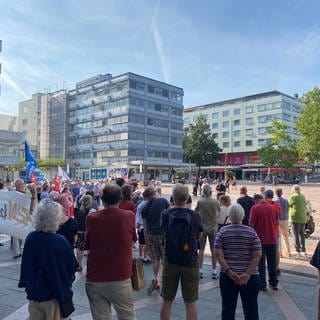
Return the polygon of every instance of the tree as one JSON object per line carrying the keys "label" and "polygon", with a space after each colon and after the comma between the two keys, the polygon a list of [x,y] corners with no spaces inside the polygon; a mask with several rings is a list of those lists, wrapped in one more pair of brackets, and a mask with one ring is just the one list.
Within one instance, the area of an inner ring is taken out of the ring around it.
{"label": "tree", "polygon": [[297,149],[300,156],[303,159],[308,163],[313,163],[320,160],[320,90],[317,86],[314,89],[308,92],[301,98],[301,102],[304,103],[304,108],[301,113],[296,122],[296,127],[301,137],[298,141],[297,145]]}
{"label": "tree", "polygon": [[287,169],[293,167],[296,163],[298,159],[297,151],[295,145],[295,141],[291,137],[287,131],[287,126],[281,122],[273,119],[271,129],[268,130],[268,133],[271,134],[271,142],[257,150],[263,164],[269,167],[278,167]]}
{"label": "tree", "polygon": [[183,143],[184,155],[184,162],[191,162],[196,164],[198,168],[198,175],[200,175],[200,170],[201,166],[206,165],[212,165],[217,163],[218,155],[221,150],[218,145],[215,141],[214,135],[215,134],[211,133],[210,126],[204,117],[200,116],[197,120],[195,124],[190,124],[188,128],[187,127],[185,131],[185,135]]}

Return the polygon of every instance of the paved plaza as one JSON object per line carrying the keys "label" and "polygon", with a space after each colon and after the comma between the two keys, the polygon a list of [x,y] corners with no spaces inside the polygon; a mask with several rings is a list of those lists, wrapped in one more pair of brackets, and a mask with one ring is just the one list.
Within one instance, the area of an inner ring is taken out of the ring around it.
{"label": "paved plaza", "polygon": [[[317,226],[315,232],[306,242],[308,257],[282,258],[281,263],[281,273],[278,291],[269,290],[259,294],[259,307],[260,319],[265,320],[271,319],[275,320],[288,319],[295,320],[316,319],[316,282],[317,270],[309,265],[309,259],[318,241],[320,233],[320,210],[318,196],[320,185],[302,185],[302,192],[311,202],[313,206],[317,211],[314,215]],[[14,260],[8,237],[2,237],[0,241],[5,243],[0,249],[0,319],[11,320],[17,320],[28,319],[27,302],[24,290],[17,287],[20,271],[20,261]],[[204,278],[200,280],[200,291],[198,304],[198,319],[220,319],[221,307],[221,301],[218,281],[211,279],[209,250],[205,258]],[[137,319],[150,320],[159,318],[161,299],[158,292],[154,292],[152,296],[147,295],[145,290],[141,292],[134,292]],[[85,279],[85,268],[81,273],[77,273],[77,277],[73,287],[76,310],[72,316],[73,320],[83,320],[92,319],[84,287]],[[185,319],[184,304],[179,293],[173,306],[172,315],[172,320]],[[152,276],[151,265],[145,265],[146,286],[150,283]],[[250,195],[259,191],[260,184],[246,184]],[[236,319],[244,319],[240,299],[237,310]],[[170,193],[172,185],[164,185],[162,189],[166,198]],[[230,194],[233,204],[238,196],[239,190],[230,190]],[[289,197],[291,186],[281,186],[284,190],[284,196]],[[193,196],[193,205],[197,199]]]}

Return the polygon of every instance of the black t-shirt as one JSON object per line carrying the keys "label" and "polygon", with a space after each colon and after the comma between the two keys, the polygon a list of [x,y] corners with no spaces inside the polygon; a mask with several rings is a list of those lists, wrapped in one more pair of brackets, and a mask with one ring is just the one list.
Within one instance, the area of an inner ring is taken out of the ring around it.
{"label": "black t-shirt", "polygon": [[221,184],[216,186],[216,190],[218,194],[222,194],[226,192],[226,187],[225,185],[221,183]]}
{"label": "black t-shirt", "polygon": [[160,222],[161,212],[166,209],[170,207],[169,201],[164,198],[153,198],[152,200],[148,201],[144,207],[143,208],[141,213],[143,219],[146,219],[147,223],[147,233],[153,235],[161,235],[162,231],[160,226]]}
{"label": "black t-shirt", "polygon": [[71,245],[73,248],[74,244],[74,236],[77,234],[78,230],[77,225],[74,219],[73,218],[69,218],[66,222],[59,226],[59,228],[57,232],[56,233],[63,235],[68,241]]}
{"label": "black t-shirt", "polygon": [[75,220],[79,231],[85,231],[85,223],[87,215],[88,215],[91,208],[83,208],[83,207],[77,212],[76,212],[75,216]]}
{"label": "black t-shirt", "polygon": [[[197,212],[190,209],[174,207],[163,211],[161,215],[161,227],[165,236],[165,259],[168,263],[177,264],[188,267],[198,267],[198,251],[199,247],[198,242],[199,241],[198,237],[201,232],[203,232],[203,228],[200,214]],[[180,215],[186,212],[190,213],[191,219],[191,229],[192,235],[191,233],[190,250],[190,255],[188,260],[181,263],[177,262],[177,260],[171,261],[170,257],[168,253],[170,252],[169,247],[172,243],[171,244],[171,239],[168,233],[169,231],[169,218],[170,214],[176,215]]]}
{"label": "black t-shirt", "polygon": [[243,208],[245,212],[245,217],[244,215],[243,222],[241,222],[245,225],[249,225],[249,221],[250,211],[252,207],[255,203],[252,197],[245,195],[246,196],[242,196],[237,199],[237,203],[241,205]]}

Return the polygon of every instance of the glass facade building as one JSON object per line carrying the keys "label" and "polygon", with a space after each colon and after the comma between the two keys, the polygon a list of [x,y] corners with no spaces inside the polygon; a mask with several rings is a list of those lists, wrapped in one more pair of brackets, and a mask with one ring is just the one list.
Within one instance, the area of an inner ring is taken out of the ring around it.
{"label": "glass facade building", "polygon": [[134,169],[146,179],[157,176],[166,181],[171,168],[182,165],[183,113],[183,89],[181,88],[131,73],[127,73],[117,76],[112,76],[111,74],[99,75],[77,83],[75,89],[69,91],[67,107],[67,161],[70,165],[71,176],[78,176],[83,179],[102,178],[109,172],[121,168],[125,170]]}

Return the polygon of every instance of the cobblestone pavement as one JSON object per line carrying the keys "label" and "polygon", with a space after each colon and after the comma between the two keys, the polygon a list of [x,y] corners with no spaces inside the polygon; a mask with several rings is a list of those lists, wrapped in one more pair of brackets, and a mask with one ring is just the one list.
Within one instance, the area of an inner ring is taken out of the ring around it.
{"label": "cobblestone pavement", "polygon": [[[320,206],[318,194],[320,189],[317,185],[301,185],[302,193],[312,201],[313,208],[317,210],[314,216],[316,224],[316,231],[307,241],[306,245],[309,256],[301,258],[282,258],[281,265],[280,287],[278,291],[271,290],[259,293],[259,306],[260,320],[275,320],[288,319],[293,320],[316,319],[316,281],[317,271],[309,265],[309,259],[319,239],[320,232]],[[13,259],[13,255],[10,249],[10,242],[7,237],[1,236],[0,242],[4,242],[4,246],[0,248],[0,319],[13,320],[28,319],[27,303],[24,290],[18,288],[17,285],[20,272],[20,262]],[[221,303],[218,281],[210,279],[210,260],[208,249],[205,259],[204,277],[200,282],[200,292],[198,304],[198,319],[220,319]],[[157,291],[150,297],[144,292],[134,292],[137,319],[146,320],[159,319],[159,312],[161,304],[161,298]],[[77,278],[74,284],[74,301],[77,309],[72,316],[73,320],[81,320],[92,319],[87,298],[84,291],[85,273],[85,267],[82,272],[77,274]],[[184,304],[179,293],[173,305],[172,320],[185,319]],[[152,279],[151,265],[145,265],[146,287]],[[246,184],[250,195],[259,191],[260,184]],[[237,308],[236,319],[244,319],[240,299]],[[166,197],[170,194],[172,185],[162,185],[163,193]],[[238,190],[229,190],[233,203],[238,196]],[[291,185],[283,187],[285,197],[289,197]],[[193,197],[194,205],[197,199]]]}

